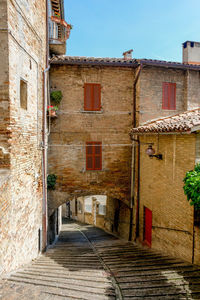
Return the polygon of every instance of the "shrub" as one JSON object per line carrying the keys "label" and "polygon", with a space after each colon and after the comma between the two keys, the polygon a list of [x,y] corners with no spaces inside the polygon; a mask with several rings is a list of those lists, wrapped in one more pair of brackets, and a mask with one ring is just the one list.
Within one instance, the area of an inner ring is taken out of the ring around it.
{"label": "shrub", "polygon": [[55,186],[57,177],[55,174],[49,174],[47,177],[47,189],[50,190],[55,190]]}
{"label": "shrub", "polygon": [[194,205],[195,210],[196,210],[200,209],[200,163],[195,166],[194,170],[188,171],[183,181],[184,181],[184,185],[185,184],[183,188],[185,193],[187,197],[187,200],[190,201],[190,205]]}
{"label": "shrub", "polygon": [[62,92],[60,91],[52,91],[50,95],[51,100],[55,105],[59,105],[62,99]]}

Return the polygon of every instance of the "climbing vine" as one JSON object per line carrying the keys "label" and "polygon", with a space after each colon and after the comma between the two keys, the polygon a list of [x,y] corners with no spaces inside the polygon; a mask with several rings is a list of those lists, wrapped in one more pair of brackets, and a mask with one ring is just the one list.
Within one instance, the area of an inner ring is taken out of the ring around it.
{"label": "climbing vine", "polygon": [[188,171],[183,181],[184,181],[184,187],[183,187],[185,195],[187,196],[187,199],[190,203],[190,205],[194,205],[195,210],[196,210],[200,209],[200,163],[195,166],[194,170]]}

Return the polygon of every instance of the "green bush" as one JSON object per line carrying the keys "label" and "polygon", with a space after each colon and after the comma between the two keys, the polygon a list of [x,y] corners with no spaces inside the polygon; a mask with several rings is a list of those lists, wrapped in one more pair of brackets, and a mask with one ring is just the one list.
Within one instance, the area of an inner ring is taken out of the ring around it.
{"label": "green bush", "polygon": [[57,177],[55,174],[49,174],[47,177],[47,189],[50,190],[55,190],[55,186]]}
{"label": "green bush", "polygon": [[195,166],[194,170],[188,171],[183,181],[184,181],[185,184],[183,188],[184,190],[185,195],[187,196],[187,200],[190,201],[190,205],[194,205],[195,210],[196,210],[200,209],[200,163]]}
{"label": "green bush", "polygon": [[59,105],[62,99],[62,92],[60,91],[52,91],[50,95],[51,103],[52,101],[55,105]]}

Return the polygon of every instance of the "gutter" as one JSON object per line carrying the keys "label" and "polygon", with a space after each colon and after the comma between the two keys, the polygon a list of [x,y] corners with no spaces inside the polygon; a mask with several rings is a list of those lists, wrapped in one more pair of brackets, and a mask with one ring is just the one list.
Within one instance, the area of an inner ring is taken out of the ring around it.
{"label": "gutter", "polygon": [[[138,154],[140,149],[140,144],[139,137],[138,139],[133,141],[132,145],[132,149],[131,168],[131,190],[130,209],[130,217],[129,236],[129,241],[132,241],[133,221],[133,216],[134,196],[135,179],[136,163],[136,159],[135,142],[139,143],[138,144]],[[141,64],[136,72],[135,81],[134,79],[133,88],[133,122],[134,129],[136,126],[136,88],[137,84],[143,65]],[[137,196],[137,211],[139,208],[139,202],[138,204],[139,199]],[[140,173],[139,164],[138,166],[138,174]],[[136,220],[136,229],[137,227],[137,218]]]}
{"label": "gutter", "polygon": [[48,0],[46,0],[46,61],[45,66],[46,64],[46,68],[43,72],[43,117],[42,138],[42,169],[43,191],[42,212],[42,249],[43,253],[46,249],[47,245],[47,221],[48,223],[47,214],[47,147],[48,149],[47,141],[47,137],[46,133],[47,129],[47,122],[46,118],[47,112],[47,95],[48,91],[47,90],[48,86],[47,83],[48,79],[47,75],[50,68],[48,60],[49,58],[49,45],[48,24]]}

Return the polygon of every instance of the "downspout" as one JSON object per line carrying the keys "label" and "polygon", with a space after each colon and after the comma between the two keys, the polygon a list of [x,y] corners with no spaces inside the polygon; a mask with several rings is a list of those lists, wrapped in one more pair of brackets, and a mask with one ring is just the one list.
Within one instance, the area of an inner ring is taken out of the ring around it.
{"label": "downspout", "polygon": [[[132,239],[133,223],[133,215],[134,197],[135,178],[136,165],[135,160],[136,162],[135,142],[138,142],[138,145],[139,145],[139,137],[138,140],[134,140],[132,143],[132,149],[131,168],[131,191],[130,210],[130,218],[129,237],[129,241],[133,240]],[[143,66],[144,65],[140,64],[136,73],[135,79],[133,85],[133,122],[132,122],[134,129],[136,126],[136,86]],[[137,210],[139,207],[139,203],[137,203]],[[137,223],[137,218],[136,220],[136,225]],[[139,151],[139,147],[138,147],[138,151]]]}
{"label": "downspout", "polygon": [[46,60],[45,64],[46,68],[43,72],[43,118],[42,139],[42,168],[43,190],[43,194],[42,215],[42,246],[42,251],[45,251],[47,246],[47,220],[48,222],[47,215],[47,139],[46,135],[47,127],[47,122],[46,118],[47,112],[47,97],[48,93],[47,88],[48,72],[50,68],[48,61],[49,61],[49,46],[48,25],[48,0],[46,0]]}

